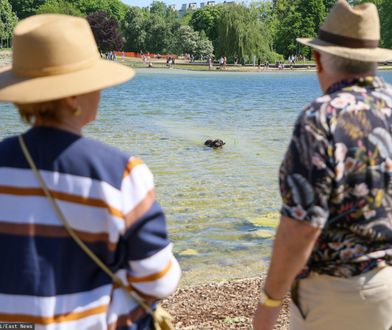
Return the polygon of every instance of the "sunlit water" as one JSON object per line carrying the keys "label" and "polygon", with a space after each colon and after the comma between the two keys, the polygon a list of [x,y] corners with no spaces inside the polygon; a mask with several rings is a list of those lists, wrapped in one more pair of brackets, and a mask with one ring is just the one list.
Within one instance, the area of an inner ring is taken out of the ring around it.
{"label": "sunlit water", "polygon": [[[193,72],[167,70],[157,71],[139,70],[135,79],[121,86],[105,91],[103,95],[99,119],[86,130],[86,134],[143,158],[155,175],[158,199],[166,211],[171,239],[175,242],[175,250],[184,271],[185,283],[227,278],[252,276],[261,273],[268,260],[280,205],[277,175],[296,117],[305,104],[321,94],[314,73],[225,73]],[[1,119],[0,138],[18,133],[25,129],[11,105],[0,105]],[[213,150],[204,146],[204,140],[219,138],[227,143],[221,150]],[[387,81],[392,82],[392,72],[382,72]]]}

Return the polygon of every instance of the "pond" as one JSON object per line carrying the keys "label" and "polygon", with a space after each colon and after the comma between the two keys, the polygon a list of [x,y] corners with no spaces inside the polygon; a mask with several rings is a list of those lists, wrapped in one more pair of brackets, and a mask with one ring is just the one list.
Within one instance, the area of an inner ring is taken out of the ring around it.
{"label": "pond", "polygon": [[[157,188],[157,198],[166,211],[170,236],[175,244],[175,250],[184,271],[184,283],[191,283],[228,278],[254,276],[262,272],[269,258],[281,201],[278,189],[278,169],[287,146],[295,119],[303,107],[313,99],[321,94],[315,73],[280,72],[276,73],[243,73],[199,72],[168,70],[138,70],[135,79],[123,85],[104,92],[98,120],[86,129],[85,134],[141,157],[153,171]],[[19,133],[26,128],[19,120],[15,110],[10,105],[1,106],[1,121],[0,138]],[[223,139],[227,143],[222,149],[214,150],[204,146],[205,139]],[[385,79],[392,83],[392,72],[381,72]]]}

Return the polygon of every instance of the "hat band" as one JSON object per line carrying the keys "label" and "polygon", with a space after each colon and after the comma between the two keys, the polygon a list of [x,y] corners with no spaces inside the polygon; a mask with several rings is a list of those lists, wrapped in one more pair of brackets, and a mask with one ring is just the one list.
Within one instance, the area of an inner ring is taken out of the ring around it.
{"label": "hat band", "polygon": [[379,40],[361,39],[353,38],[339,35],[325,31],[320,29],[319,32],[318,36],[320,40],[340,46],[350,48],[377,48],[379,45]]}
{"label": "hat band", "polygon": [[31,69],[19,68],[13,64],[12,70],[14,74],[20,77],[27,78],[36,78],[41,77],[58,75],[70,73],[77,71],[83,70],[93,66],[100,58],[95,57],[79,62],[66,65],[57,66],[35,69]]}

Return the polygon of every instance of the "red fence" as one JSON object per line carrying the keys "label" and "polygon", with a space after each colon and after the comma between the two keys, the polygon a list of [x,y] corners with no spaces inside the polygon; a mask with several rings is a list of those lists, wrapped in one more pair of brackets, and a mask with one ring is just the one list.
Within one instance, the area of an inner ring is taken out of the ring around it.
{"label": "red fence", "polygon": [[140,53],[134,52],[115,52],[116,56],[121,57],[121,56],[138,58],[142,58],[145,56],[152,58],[162,58],[166,59],[170,57],[176,59],[177,57],[177,55],[172,54],[168,54],[162,55],[160,54],[146,53],[142,55]]}

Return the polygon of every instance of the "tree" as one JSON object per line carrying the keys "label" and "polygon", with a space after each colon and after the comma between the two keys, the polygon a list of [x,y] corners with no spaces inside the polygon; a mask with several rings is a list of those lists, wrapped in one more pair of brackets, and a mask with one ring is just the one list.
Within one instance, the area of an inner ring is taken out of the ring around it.
{"label": "tree", "polygon": [[91,27],[96,41],[99,49],[104,52],[115,50],[121,50],[123,47],[123,41],[121,36],[119,32],[119,29],[117,21],[104,12],[97,12],[89,15],[87,19]]}
{"label": "tree", "polygon": [[10,3],[12,7],[12,9],[16,14],[19,19],[22,19],[35,14],[36,10],[44,3],[45,3],[45,0],[9,0]]}
{"label": "tree", "polygon": [[180,26],[176,33],[176,42],[174,52],[178,54],[182,54],[186,53],[195,55],[196,57],[200,57],[211,56],[213,53],[213,46],[211,41],[205,35],[204,31],[200,33],[194,30],[189,26]]}
{"label": "tree", "polygon": [[217,51],[217,56],[226,56],[232,60],[235,56],[248,61],[254,56],[265,58],[272,55],[271,46],[269,43],[268,31],[264,22],[260,20],[259,13],[255,8],[251,8],[238,4],[225,5],[218,22],[218,37],[219,47]]}
{"label": "tree", "polygon": [[119,22],[124,18],[127,7],[119,0],[66,0],[70,3],[77,8],[84,14],[87,16],[93,13],[98,12],[105,12],[110,16],[114,18]]}
{"label": "tree", "polygon": [[18,20],[16,15],[12,10],[12,8],[8,0],[0,0],[0,37],[1,47],[3,47],[3,40],[6,40],[6,47],[9,47],[9,41],[12,37],[12,33],[15,26]]}
{"label": "tree", "polygon": [[161,1],[153,1],[150,7],[150,13],[157,16],[164,17],[166,16],[167,6]]}
{"label": "tree", "polygon": [[392,15],[391,17],[392,9],[392,1],[384,0],[382,4],[380,5],[381,17],[381,24],[382,40],[382,44],[383,46],[388,48],[392,48]]}
{"label": "tree", "polygon": [[144,29],[147,16],[144,10],[137,7],[130,7],[125,15],[124,19],[122,23],[122,27],[123,35],[125,39],[125,49],[128,51],[133,51],[137,52],[145,49],[146,34],[145,27]]}
{"label": "tree", "polygon": [[199,36],[194,54],[199,57],[203,57],[212,56],[214,52],[214,50],[213,43],[209,40],[204,31],[200,31],[202,32],[199,32]]}
{"label": "tree", "polygon": [[323,3],[324,1],[324,6],[326,10],[326,12],[329,12],[331,8],[335,5],[336,1],[337,0],[324,0]]}
{"label": "tree", "polygon": [[223,7],[222,5],[217,5],[215,6],[206,6],[193,12],[189,24],[194,30],[199,32],[204,31],[207,37],[213,42],[214,48],[218,48],[218,19],[222,13]]}
{"label": "tree", "polygon": [[300,13],[296,9],[293,3],[288,9],[285,15],[280,19],[276,35],[275,43],[275,47],[276,51],[286,57],[292,54],[296,54],[299,46],[296,41],[296,37],[302,37],[301,21],[301,17]]}
{"label": "tree", "polygon": [[169,42],[172,38],[171,33],[172,33],[170,28],[163,17],[159,15],[155,14],[150,14],[149,18],[145,21],[144,27],[146,32],[145,45],[145,50],[150,52],[157,53],[167,53],[170,47],[170,42]]}
{"label": "tree", "polygon": [[62,14],[76,16],[83,16],[83,13],[73,5],[69,3],[64,0],[49,0],[43,4],[39,7],[38,8],[36,12],[37,14],[52,13]]}
{"label": "tree", "polygon": [[275,43],[277,51],[286,57],[290,55],[300,53],[309,58],[310,56],[310,50],[308,47],[300,49],[296,41],[296,38],[301,37],[315,37],[318,33],[318,31],[326,16],[326,12],[323,0],[276,0],[274,3],[275,9],[279,22],[277,30]]}

